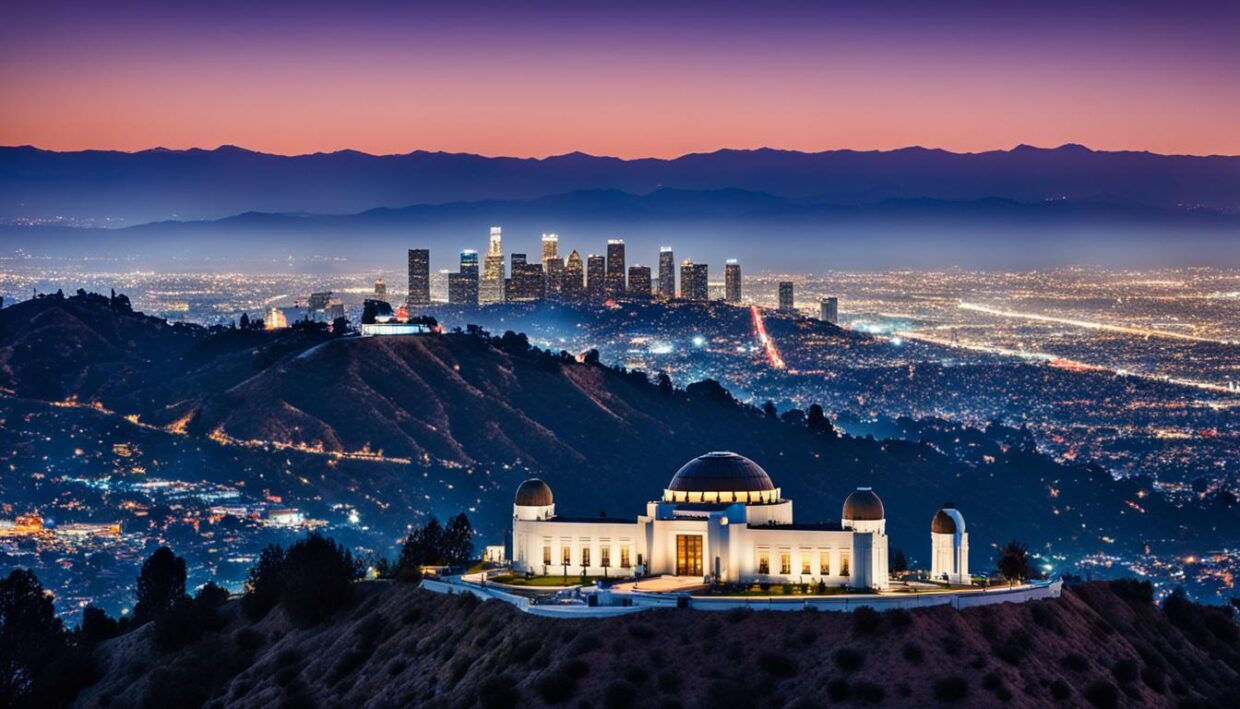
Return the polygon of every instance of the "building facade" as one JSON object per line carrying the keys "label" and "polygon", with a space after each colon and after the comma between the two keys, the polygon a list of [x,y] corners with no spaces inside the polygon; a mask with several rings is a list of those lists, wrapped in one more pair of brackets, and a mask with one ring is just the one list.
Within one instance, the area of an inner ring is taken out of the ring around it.
{"label": "building facade", "polygon": [[460,253],[459,272],[448,274],[448,295],[450,305],[477,306],[479,301],[479,264],[477,251],[471,250],[464,250]]}
{"label": "building facade", "polygon": [[[845,499],[839,521],[807,523],[794,520],[792,503],[757,463],[735,453],[719,452],[702,455],[679,468],[660,497],[647,503],[644,513],[626,518],[565,516],[558,513],[550,486],[538,479],[527,480],[518,488],[513,507],[512,560],[514,572],[538,575],[635,576],[670,575],[722,582],[823,583],[828,585],[882,590],[888,587],[888,544],[883,503],[870,488],[858,488]],[[967,558],[967,546],[955,546],[953,554]]]}
{"label": "building facade", "polygon": [[725,289],[724,300],[729,303],[740,303],[742,299],[742,293],[741,268],[737,259],[728,259],[725,265]]}
{"label": "building facade", "polygon": [[587,256],[586,265],[586,283],[585,287],[587,299],[593,302],[602,302],[606,296],[606,260],[604,256],[591,254]]}
{"label": "building facade", "polygon": [[408,288],[406,303],[411,307],[424,307],[430,305],[430,262],[428,249],[409,249],[407,262]]}
{"label": "building facade", "polygon": [[573,250],[566,261],[560,287],[562,299],[573,301],[580,301],[584,293],[584,269],[582,260],[577,251]]}
{"label": "building facade", "polygon": [[833,324],[838,324],[838,298],[834,297],[825,297],[820,299],[819,307],[820,313],[820,320]]}
{"label": "building facade", "polygon": [[676,298],[676,277],[675,273],[676,265],[672,247],[664,246],[660,248],[658,267],[658,296],[667,299]]}
{"label": "building facade", "polygon": [[782,281],[778,283],[778,310],[781,312],[795,312],[794,299],[794,284],[789,281]]}
{"label": "building facade", "polygon": [[649,299],[652,295],[652,276],[650,266],[635,265],[628,268],[628,296],[640,299]]}
{"label": "building facade", "polygon": [[616,297],[622,295],[626,290],[626,263],[625,244],[623,239],[609,239],[607,246],[605,290],[607,297]]}
{"label": "building facade", "polygon": [[484,305],[501,303],[505,302],[505,267],[502,246],[502,236],[501,227],[491,227],[488,252],[485,258],[484,266],[479,283],[479,303]]}

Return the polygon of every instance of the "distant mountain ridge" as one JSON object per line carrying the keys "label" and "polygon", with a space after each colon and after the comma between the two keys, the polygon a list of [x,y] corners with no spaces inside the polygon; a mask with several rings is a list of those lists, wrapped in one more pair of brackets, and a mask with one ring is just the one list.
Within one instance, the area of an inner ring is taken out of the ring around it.
{"label": "distant mountain ridge", "polygon": [[1049,149],[1021,145],[1011,150],[962,154],[916,147],[889,151],[839,150],[813,153],[768,149],[715,151],[670,159],[648,158],[628,160],[574,153],[544,158],[514,158],[420,151],[380,156],[351,151],[290,156],[271,155],[226,145],[217,149],[53,152],[28,146],[0,147],[0,219],[67,217],[76,220],[112,220],[108,225],[129,225],[151,221],[213,219],[249,212],[354,213],[376,208],[490,200],[527,200],[580,190],[614,190],[644,195],[662,189],[701,191],[729,189],[768,194],[796,202],[842,205],[877,205],[893,199],[968,201],[996,198],[1025,203],[1064,200],[1174,209],[1208,208],[1226,211],[1240,210],[1240,156],[1171,156],[1140,152],[1102,152],[1071,144]]}

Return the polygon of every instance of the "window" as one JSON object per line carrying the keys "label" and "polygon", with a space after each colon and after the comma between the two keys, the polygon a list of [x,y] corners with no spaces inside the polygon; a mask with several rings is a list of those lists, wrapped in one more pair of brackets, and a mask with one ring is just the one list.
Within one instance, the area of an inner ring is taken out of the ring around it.
{"label": "window", "polygon": [[840,576],[850,576],[850,551],[840,551]]}
{"label": "window", "polygon": [[631,553],[630,548],[626,546],[622,546],[620,550],[620,564],[621,568],[631,568]]}
{"label": "window", "polygon": [[808,575],[812,574],[811,563],[811,555],[808,551],[804,551],[799,554],[801,561],[801,575]]}
{"label": "window", "polygon": [[543,548],[543,562],[544,566],[550,566],[552,562],[552,547],[549,545],[545,545]]}
{"label": "window", "polygon": [[591,560],[591,550],[588,546],[582,548],[581,553],[581,565],[584,567],[589,567]]}
{"label": "window", "polygon": [[780,573],[783,575],[787,575],[791,574],[791,556],[789,551],[780,551]]}
{"label": "window", "polygon": [[827,576],[831,575],[830,553],[827,551],[820,551],[819,557],[820,565],[820,575]]}
{"label": "window", "polygon": [[567,566],[571,564],[571,547],[565,545],[562,549],[562,564]]}
{"label": "window", "polygon": [[765,551],[759,551],[758,558],[758,574],[763,575],[768,575],[770,572],[770,563],[769,552]]}
{"label": "window", "polygon": [[611,567],[611,550],[610,546],[603,546],[600,550],[600,566],[605,567]]}

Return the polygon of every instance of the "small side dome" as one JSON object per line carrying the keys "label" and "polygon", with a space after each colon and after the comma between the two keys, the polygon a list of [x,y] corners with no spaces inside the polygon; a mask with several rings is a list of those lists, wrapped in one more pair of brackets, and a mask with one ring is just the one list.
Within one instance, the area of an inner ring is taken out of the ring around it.
{"label": "small side dome", "polygon": [[885,513],[884,506],[880,498],[868,487],[860,487],[846,498],[843,508],[842,519],[852,521],[877,521],[885,519]]}
{"label": "small side dome", "polygon": [[932,521],[932,533],[939,534],[954,534],[958,532],[963,533],[965,529],[963,517],[955,508],[953,504],[947,502],[935,515]]}
{"label": "small side dome", "polygon": [[532,478],[524,481],[519,487],[515,496],[514,504],[518,506],[527,506],[536,507],[553,505],[553,497],[551,489],[545,482],[538,478]]}

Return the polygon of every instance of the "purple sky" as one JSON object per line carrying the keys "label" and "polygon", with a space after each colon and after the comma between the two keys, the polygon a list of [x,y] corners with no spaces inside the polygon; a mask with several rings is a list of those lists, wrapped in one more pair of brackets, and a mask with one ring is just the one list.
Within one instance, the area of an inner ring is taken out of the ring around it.
{"label": "purple sky", "polygon": [[1240,2],[1127,2],[609,3],[595,6],[584,3],[232,2],[50,2],[5,3],[0,21],[0,144],[32,144],[52,149],[242,146],[285,154],[352,148],[379,153],[426,149],[537,156],[578,150],[627,157],[764,146],[806,150],[841,148],[886,149],[916,144],[962,151],[1077,142],[1101,149],[1141,149],[1167,153],[1240,154]]}

